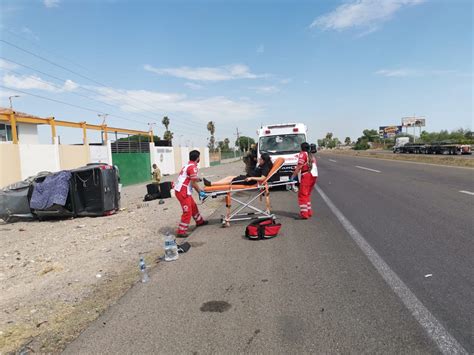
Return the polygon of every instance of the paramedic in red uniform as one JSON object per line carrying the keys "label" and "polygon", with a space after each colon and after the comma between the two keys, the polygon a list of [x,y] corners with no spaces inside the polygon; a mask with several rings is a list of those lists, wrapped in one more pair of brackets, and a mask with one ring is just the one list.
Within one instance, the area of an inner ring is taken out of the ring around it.
{"label": "paramedic in red uniform", "polygon": [[188,236],[187,232],[191,221],[191,216],[195,220],[198,227],[208,224],[208,221],[204,221],[193,198],[192,193],[193,188],[199,193],[199,197],[204,200],[207,196],[205,192],[201,190],[198,184],[199,179],[198,176],[198,164],[200,160],[200,151],[194,150],[189,153],[189,161],[181,170],[174,188],[176,197],[180,203],[183,211],[177,232],[177,237],[186,237]]}
{"label": "paramedic in red uniform", "polygon": [[[300,186],[298,193],[298,199],[300,211],[300,216],[296,219],[307,219],[312,217],[311,194],[317,181],[317,170],[312,170],[313,164],[316,165],[316,160],[310,150],[310,145],[306,142],[301,144],[301,152],[299,153],[297,166],[291,178],[294,181],[300,172],[301,174]],[[314,173],[316,176],[313,176]]]}

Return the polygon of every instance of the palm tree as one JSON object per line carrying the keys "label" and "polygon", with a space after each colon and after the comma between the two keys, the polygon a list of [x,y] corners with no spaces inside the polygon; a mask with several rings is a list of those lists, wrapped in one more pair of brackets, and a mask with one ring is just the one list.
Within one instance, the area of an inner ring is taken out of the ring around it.
{"label": "palm tree", "polygon": [[210,133],[212,137],[213,136],[215,132],[215,123],[213,121],[209,121],[207,124],[207,129]]}
{"label": "palm tree", "polygon": [[164,137],[163,135],[164,140],[168,141],[172,141],[174,134],[171,132],[167,130],[166,132],[165,130]]}
{"label": "palm tree", "polygon": [[210,132],[211,136],[209,140],[209,149],[212,151],[214,151],[215,140],[214,136],[215,130],[215,124],[213,121],[209,121],[207,124],[207,130]]}
{"label": "palm tree", "polygon": [[168,131],[168,129],[170,122],[169,118],[166,116],[164,116],[162,120],[162,123],[165,127],[166,131]]}
{"label": "palm tree", "polygon": [[350,137],[346,137],[344,142],[345,142],[346,145],[350,145],[351,141],[351,138]]}
{"label": "palm tree", "polygon": [[173,138],[173,134],[170,130],[169,132],[170,119],[166,116],[164,116],[162,120],[162,124],[164,125],[166,130],[163,136],[164,140],[171,142]]}

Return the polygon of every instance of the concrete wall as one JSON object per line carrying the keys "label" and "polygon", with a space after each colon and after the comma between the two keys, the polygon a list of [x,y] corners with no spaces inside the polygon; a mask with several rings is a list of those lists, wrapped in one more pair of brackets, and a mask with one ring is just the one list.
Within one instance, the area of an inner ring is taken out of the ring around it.
{"label": "concrete wall", "polygon": [[38,131],[38,126],[33,124],[29,124],[19,123],[18,126],[18,138],[20,143],[23,144],[39,144]]}
{"label": "concrete wall", "polygon": [[[204,151],[203,164],[204,166],[202,167],[210,167],[210,161],[209,148],[205,147],[203,151]],[[201,154],[203,154],[202,152]]]}
{"label": "concrete wall", "polygon": [[184,147],[174,147],[175,172],[179,172],[184,164],[188,163],[189,159],[189,152],[192,150],[198,150],[201,154],[199,168],[209,167],[211,161],[209,153],[209,149],[206,147],[196,147],[192,148]]}
{"label": "concrete wall", "polygon": [[107,146],[103,145],[91,145],[89,146],[90,156],[90,162],[93,163],[101,163],[112,164],[112,155],[111,150],[110,143],[109,141]]}
{"label": "concrete wall", "polygon": [[42,171],[46,171],[55,172],[61,169],[60,165],[59,150],[58,145],[42,144],[19,144],[21,175],[21,179],[24,179],[30,176],[32,176]]}
{"label": "concrete wall", "polygon": [[175,173],[179,172],[181,169],[184,163],[182,162],[181,155],[181,147],[175,147],[173,153],[174,153],[175,169]]}
{"label": "concrete wall", "polygon": [[90,157],[89,147],[81,145],[59,145],[60,170],[69,170],[84,166],[91,162]]}
{"label": "concrete wall", "polygon": [[[111,164],[119,163],[124,174],[125,180],[129,179],[128,183],[135,183],[145,181],[150,178],[151,165],[156,162],[163,174],[171,174],[178,173],[189,160],[189,150],[196,149],[201,152],[200,168],[209,167],[210,163],[209,149],[204,147],[200,148],[174,147],[155,147],[151,143],[150,148],[150,154],[145,154],[134,156],[130,159],[120,154],[112,158],[110,142],[107,146],[76,146],[52,144],[23,144],[1,143],[0,148],[0,187],[4,186],[37,174],[42,171],[48,171],[53,172],[80,167],[92,162],[101,162]],[[140,176],[135,176],[138,172],[139,170]]]}
{"label": "concrete wall", "polygon": [[6,144],[0,144],[0,188],[6,186],[15,182],[21,180],[20,154],[18,145],[5,143]]}
{"label": "concrete wall", "polygon": [[162,174],[174,174],[176,171],[175,156],[174,147],[155,147],[152,143],[150,151],[151,153],[151,158],[152,164],[155,163],[160,168]]}
{"label": "concrete wall", "polygon": [[179,170],[186,164],[189,162],[189,153],[190,149],[187,147],[180,147],[180,156],[181,164],[179,168]]}

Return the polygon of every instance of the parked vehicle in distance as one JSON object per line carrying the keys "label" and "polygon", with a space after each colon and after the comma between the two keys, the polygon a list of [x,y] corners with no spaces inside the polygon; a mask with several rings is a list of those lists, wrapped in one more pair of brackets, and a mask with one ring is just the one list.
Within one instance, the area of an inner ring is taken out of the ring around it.
{"label": "parked vehicle in distance", "polygon": [[446,154],[451,155],[472,154],[471,146],[467,144],[461,144],[444,142],[426,143],[409,143],[409,137],[397,137],[395,145],[393,148],[393,153],[420,154]]}

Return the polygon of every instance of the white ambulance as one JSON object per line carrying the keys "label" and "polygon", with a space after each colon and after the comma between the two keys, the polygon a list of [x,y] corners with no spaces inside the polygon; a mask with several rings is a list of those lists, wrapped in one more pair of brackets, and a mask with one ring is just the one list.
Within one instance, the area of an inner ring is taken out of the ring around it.
{"label": "white ambulance", "polygon": [[268,153],[271,157],[273,161],[277,158],[281,157],[285,159],[285,163],[277,176],[272,179],[272,181],[288,181],[294,170],[297,164],[298,156],[303,142],[307,142],[307,126],[301,123],[286,123],[282,124],[275,124],[263,126],[257,132],[259,138],[258,141],[258,157],[263,153]]}

